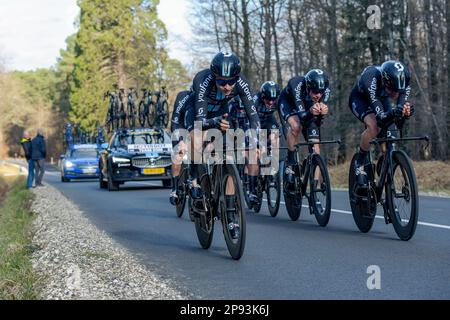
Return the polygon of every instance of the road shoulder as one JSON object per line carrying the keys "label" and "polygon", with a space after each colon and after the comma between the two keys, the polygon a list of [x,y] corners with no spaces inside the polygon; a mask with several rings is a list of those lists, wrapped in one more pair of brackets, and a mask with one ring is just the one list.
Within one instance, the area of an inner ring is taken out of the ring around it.
{"label": "road shoulder", "polygon": [[31,209],[37,216],[33,226],[34,230],[33,245],[37,249],[32,256],[33,267],[43,279],[43,286],[41,295],[43,299],[62,299],[66,300],[89,299],[115,299],[176,300],[187,299],[188,293],[181,293],[168,279],[161,279],[141,264],[124,248],[115,242],[105,233],[97,229],[72,202],[67,199],[56,189],[49,185],[33,189],[35,196]]}

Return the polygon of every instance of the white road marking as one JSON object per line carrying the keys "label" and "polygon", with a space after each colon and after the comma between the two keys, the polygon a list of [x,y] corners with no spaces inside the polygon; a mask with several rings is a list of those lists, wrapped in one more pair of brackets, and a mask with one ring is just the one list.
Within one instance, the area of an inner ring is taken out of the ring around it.
{"label": "white road marking", "polygon": [[[445,229],[450,230],[450,226],[437,224],[430,223],[418,221],[418,225],[421,225],[436,228]],[[340,213],[350,215],[352,215],[352,212],[348,211],[335,209],[331,209],[332,212]],[[384,216],[380,216],[378,214],[375,218],[384,220]],[[308,208],[310,207],[306,205],[302,205],[302,207],[310,209]],[[280,204],[286,205],[285,202],[280,201]],[[268,200],[264,199],[262,200],[266,201]]]}

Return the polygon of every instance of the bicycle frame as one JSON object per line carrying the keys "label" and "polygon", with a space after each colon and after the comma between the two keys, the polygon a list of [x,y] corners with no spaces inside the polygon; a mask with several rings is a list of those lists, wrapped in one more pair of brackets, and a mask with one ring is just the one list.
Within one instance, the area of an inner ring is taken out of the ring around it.
{"label": "bicycle frame", "polygon": [[[386,145],[386,150],[383,161],[379,180],[375,182],[375,191],[377,199],[381,199],[383,189],[387,183],[389,186],[392,182],[394,173],[393,172],[392,156],[395,151],[404,152],[397,149],[395,143],[395,142],[410,141],[425,141],[429,142],[429,138],[426,136],[422,137],[393,138],[388,138],[376,139],[371,142],[372,145],[379,145],[385,143]],[[373,170],[372,159],[372,151],[369,156],[370,162],[370,169]],[[375,176],[374,172],[373,174],[374,178]]]}
{"label": "bicycle frame", "polygon": [[130,89],[128,93],[128,101],[127,101],[129,112],[134,112],[135,105],[133,95],[133,93],[137,93],[133,90],[135,89]]}
{"label": "bicycle frame", "polygon": [[312,169],[313,165],[312,161],[314,157],[317,153],[315,152],[314,145],[339,144],[342,142],[339,140],[332,140],[334,141],[311,142],[306,142],[295,145],[296,150],[297,162],[300,167],[300,158],[299,151],[300,147],[304,146],[308,146],[308,154],[303,160],[301,168],[304,173],[300,172],[300,176],[307,177],[307,179],[303,179],[300,186],[301,188],[301,194],[305,196],[310,200],[310,196],[306,192],[308,182],[314,180],[314,173]]}
{"label": "bicycle frame", "polygon": [[119,110],[117,111],[121,112],[125,112],[124,96],[125,92],[124,94],[124,89],[120,89],[119,94]]}

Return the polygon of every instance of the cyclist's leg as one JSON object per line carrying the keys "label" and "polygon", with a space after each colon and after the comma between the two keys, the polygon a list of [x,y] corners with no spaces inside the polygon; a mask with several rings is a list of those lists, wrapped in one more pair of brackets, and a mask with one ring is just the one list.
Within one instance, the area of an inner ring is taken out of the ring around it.
{"label": "cyclist's leg", "polygon": [[[320,128],[316,122],[312,121],[310,122],[304,126],[305,128],[304,133],[305,141],[314,142],[320,142]],[[316,181],[320,181],[320,169],[318,166],[315,173],[314,171],[314,180]],[[320,145],[318,144],[313,146],[315,154],[320,154]]]}
{"label": "cyclist's leg", "polygon": [[[277,121],[273,115],[271,115],[265,122],[261,124],[261,128],[267,130],[267,135],[268,139],[267,144],[267,148],[266,152],[267,152],[269,157],[272,157],[272,151],[274,150],[278,150],[279,146],[279,134],[280,126]],[[276,135],[275,132],[279,132]]]}
{"label": "cyclist's leg", "polygon": [[288,129],[287,135],[288,155],[288,164],[285,168],[291,167],[295,162],[295,145],[299,143],[300,133],[302,129],[296,108],[284,93],[282,93],[279,99],[280,110],[280,114],[283,118]]}
{"label": "cyclist's leg", "polygon": [[192,181],[191,197],[194,199],[198,199],[202,198],[202,194],[199,184],[198,186],[199,171],[199,167],[203,160],[202,152],[203,146],[203,132],[198,130],[193,130],[190,132],[191,142],[191,159],[190,174]]}
{"label": "cyclist's leg", "polygon": [[367,174],[364,169],[368,162],[369,161],[368,156],[370,149],[370,142],[377,137],[380,132],[380,128],[378,127],[374,110],[370,106],[369,102],[359,97],[357,93],[353,92],[350,97],[349,106],[352,112],[359,120],[365,124],[366,128],[361,135],[360,148],[355,165],[355,173],[357,177],[357,185],[363,185],[367,184]]}
{"label": "cyclist's leg", "polygon": [[288,153],[287,162],[285,168],[287,182],[291,184],[294,183],[295,177],[295,172],[293,167],[297,164],[297,160],[295,156],[296,150],[295,145],[299,143],[300,132],[302,131],[302,127],[299,119],[297,115],[293,115],[288,118],[286,122],[289,127],[287,136],[288,148]]}
{"label": "cyclist's leg", "polygon": [[[230,235],[234,238],[238,238],[239,234],[240,227],[239,222],[235,217],[236,209],[236,187],[232,178],[228,178],[225,188],[225,194],[224,196],[225,200],[227,220],[228,222],[227,227],[230,231]],[[223,149],[226,150],[226,140],[224,137],[223,142]],[[227,157],[227,161],[233,160]],[[239,177],[234,177],[237,178]]]}
{"label": "cyclist's leg", "polygon": [[177,153],[174,155],[175,161],[172,162],[172,190],[170,196],[170,201],[172,205],[176,205],[177,203],[176,204],[178,197],[178,182],[181,171],[182,163],[182,159],[185,153],[186,149],[186,145],[184,141],[182,140],[178,140],[180,141],[172,141],[173,146],[173,150]]}
{"label": "cyclist's leg", "polygon": [[[248,166],[247,164],[248,178],[248,189],[249,193],[248,196],[251,203],[254,203],[258,201],[256,193],[256,183],[259,173],[258,154],[258,150],[250,150],[247,152]],[[250,137],[249,136],[246,142],[248,142],[246,146],[247,148],[251,147],[249,141]],[[257,145],[252,147],[257,148]]]}

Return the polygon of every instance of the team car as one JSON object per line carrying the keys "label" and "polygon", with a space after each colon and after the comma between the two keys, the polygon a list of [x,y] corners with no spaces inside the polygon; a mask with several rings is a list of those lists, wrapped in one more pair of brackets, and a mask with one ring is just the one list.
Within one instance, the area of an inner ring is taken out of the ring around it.
{"label": "team car", "polygon": [[129,181],[138,181],[161,180],[164,187],[171,187],[171,155],[172,151],[171,136],[165,131],[161,129],[127,129],[116,131],[110,139],[109,147],[103,151],[99,160],[100,175],[99,176],[99,184],[101,189],[107,189],[110,191],[119,191],[119,186]]}
{"label": "team car", "polygon": [[97,145],[93,144],[80,144],[78,145],[73,145],[65,154],[61,156],[60,169],[62,182],[68,182],[72,179],[95,179],[99,177],[99,171],[98,162],[100,153]]}

